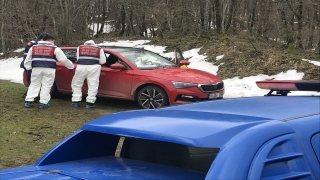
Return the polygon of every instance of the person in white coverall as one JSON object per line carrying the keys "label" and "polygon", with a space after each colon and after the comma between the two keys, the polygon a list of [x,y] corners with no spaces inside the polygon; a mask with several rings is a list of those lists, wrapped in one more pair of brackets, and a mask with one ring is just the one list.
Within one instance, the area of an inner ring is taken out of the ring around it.
{"label": "person in white coverall", "polygon": [[56,67],[56,60],[62,62],[69,70],[71,72],[73,71],[74,67],[73,63],[68,59],[60,48],[54,45],[54,37],[48,35],[43,38],[43,41],[39,41],[37,45],[32,46],[29,50],[27,56],[25,60],[24,65],[29,75],[31,74],[31,83],[28,89],[27,95],[25,99],[25,107],[30,109],[33,105],[34,98],[38,96],[40,90],[40,103],[39,108],[47,108],[51,106],[48,103],[51,97],[50,94],[50,90],[53,85],[55,77]]}
{"label": "person in white coverall", "polygon": [[81,45],[77,48],[77,60],[78,66],[76,67],[75,74],[73,77],[71,85],[73,93],[72,96],[72,107],[80,107],[80,102],[82,98],[82,87],[86,78],[88,86],[88,95],[86,98],[86,108],[95,108],[96,95],[98,91],[101,66],[100,64],[106,64],[106,57],[102,48],[98,47],[93,40],[90,40]]}

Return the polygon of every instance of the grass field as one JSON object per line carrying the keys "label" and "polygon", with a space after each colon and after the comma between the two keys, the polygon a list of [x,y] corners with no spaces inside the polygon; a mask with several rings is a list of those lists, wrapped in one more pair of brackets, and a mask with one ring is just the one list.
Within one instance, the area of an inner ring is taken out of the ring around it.
{"label": "grass field", "polygon": [[127,110],[138,109],[137,103],[130,101],[118,100],[114,99],[98,98],[96,103],[97,109],[88,109],[84,108],[85,103],[83,100],[81,108],[75,108],[71,107],[71,95],[63,95],[58,99],[51,99],[50,103],[51,107],[48,109],[39,109],[38,107],[39,103],[35,103],[33,108],[24,108],[24,99],[21,97],[26,90],[25,86],[21,84],[12,83],[7,81],[0,81],[0,169],[3,169],[18,166],[32,164],[47,151],[59,142],[81,127],[84,123],[106,114]]}

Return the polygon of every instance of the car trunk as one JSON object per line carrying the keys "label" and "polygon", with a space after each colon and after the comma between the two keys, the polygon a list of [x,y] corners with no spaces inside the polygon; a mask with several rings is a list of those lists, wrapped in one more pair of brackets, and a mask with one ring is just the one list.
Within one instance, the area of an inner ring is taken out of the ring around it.
{"label": "car trunk", "polygon": [[31,168],[26,168],[24,167],[16,168],[13,170],[6,172],[0,173],[0,179],[7,180],[45,180],[49,179],[62,180],[68,179],[69,180],[79,180],[79,178],[76,178],[71,176],[65,175],[59,170],[39,170],[35,167],[34,166]]}
{"label": "car trunk", "polygon": [[[17,173],[17,170],[14,174],[14,178],[23,179],[29,179],[34,180],[41,179],[92,179],[96,180],[103,179],[149,179],[204,179],[206,175],[205,173],[198,172],[180,168],[168,166],[152,163],[129,159],[113,157],[109,156],[110,157],[105,157],[86,159],[77,161],[73,161],[42,166],[38,167],[39,171],[29,171]],[[11,179],[10,176],[11,173],[1,174],[1,178],[7,179]]]}

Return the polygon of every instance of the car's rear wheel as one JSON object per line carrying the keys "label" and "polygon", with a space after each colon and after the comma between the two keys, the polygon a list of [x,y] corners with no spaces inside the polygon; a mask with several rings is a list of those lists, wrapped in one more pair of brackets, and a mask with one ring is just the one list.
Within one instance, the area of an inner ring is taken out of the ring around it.
{"label": "car's rear wheel", "polygon": [[52,98],[58,98],[60,95],[60,93],[59,93],[55,82],[51,88],[50,93],[50,94]]}
{"label": "car's rear wheel", "polygon": [[141,107],[145,109],[154,109],[162,107],[167,105],[168,103],[168,97],[165,91],[161,88],[156,86],[150,85],[151,86],[146,86],[142,88],[138,91],[136,100]]}

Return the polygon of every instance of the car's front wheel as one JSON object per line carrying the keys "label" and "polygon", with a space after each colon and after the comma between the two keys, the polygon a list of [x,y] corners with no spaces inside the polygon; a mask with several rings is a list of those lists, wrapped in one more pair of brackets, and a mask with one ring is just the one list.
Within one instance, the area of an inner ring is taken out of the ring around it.
{"label": "car's front wheel", "polygon": [[168,103],[168,97],[165,91],[161,88],[156,86],[151,85],[142,88],[138,91],[136,100],[141,107],[145,109],[154,109],[162,107],[167,105]]}

